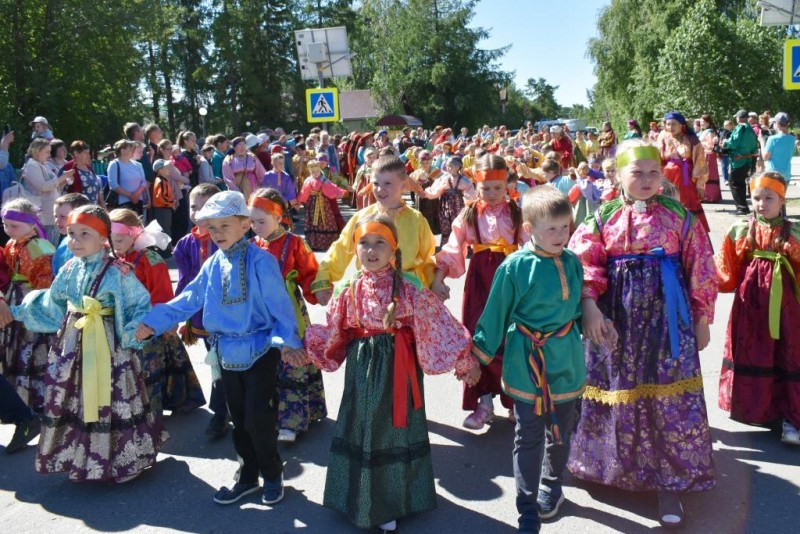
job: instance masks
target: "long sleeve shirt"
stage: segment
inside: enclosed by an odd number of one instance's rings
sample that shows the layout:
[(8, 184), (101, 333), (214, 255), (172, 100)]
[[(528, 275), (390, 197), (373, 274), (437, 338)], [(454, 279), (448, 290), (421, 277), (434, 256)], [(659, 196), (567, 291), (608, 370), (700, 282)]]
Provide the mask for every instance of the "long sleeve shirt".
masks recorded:
[(305, 180), (297, 197), (298, 202), (303, 203), (307, 203), (310, 197), (313, 192), (320, 192), (324, 196), (331, 199), (337, 199), (343, 197), (344, 190), (328, 179), (321, 176), (317, 178), (310, 177)]
[(186, 320), (202, 309), (204, 328), (214, 336), (221, 367), (226, 370), (237, 371), (247, 370), (272, 347), (303, 347), (298, 335), (298, 327), (292, 304), (284, 287), (277, 261), (268, 253), (243, 238), (226, 250), (219, 250), (203, 264), (198, 274), (177, 297), (166, 303), (158, 305), (141, 321), (160, 335), (178, 323)]
[(150, 250), (145, 250), (141, 252), (131, 250), (121, 259), (134, 265), (135, 274), (139, 280), (147, 290), (150, 295), (152, 305), (167, 302), (174, 297), (168, 268), (166, 263), (157, 252)]
[(287, 172), (283, 171), (280, 174), (273, 169), (265, 174), (261, 185), (264, 187), (273, 188), (280, 192), (286, 202), (291, 202), (297, 198), (297, 192), (294, 180), (292, 178)]
[(46, 166), (33, 158), (29, 158), (23, 167), (22, 174), (24, 187), (30, 192), (41, 197), (41, 211), (39, 214), (42, 224), (46, 226), (51, 226), (55, 225), (55, 220), (53, 208), (56, 199), (61, 193), (58, 177), (51, 173)]
[[(175, 291), (176, 296), (181, 294), (186, 286), (198, 275), (201, 267), (207, 259), (217, 251), (217, 247), (208, 233), (204, 234), (195, 226), (189, 233), (178, 241), (173, 250), (173, 254), (178, 270), (178, 279)], [(191, 319), (192, 327), (199, 331), (203, 331), (202, 308)]]
[(52, 260), (55, 250), (52, 244), (45, 239), (37, 237), (27, 237), (17, 241), (12, 239), (6, 244), (4, 255), (8, 270), (12, 277), (12, 281), (24, 280), (34, 289), (41, 289), (49, 287), (53, 280)]
[[(90, 294), (91, 287), (100, 273), (107, 258), (107, 253), (102, 251), (94, 255), (87, 257), (75, 258), (66, 264), (54, 279), (49, 289), (35, 290), (29, 293), (20, 305), (11, 307), (14, 318), (24, 323), (27, 329), (34, 332), (52, 333), (58, 331), (67, 312), (68, 303), (83, 309), (83, 296)], [(120, 346), (124, 349), (142, 349), (143, 343), (135, 340), (135, 331), (144, 315), (150, 310), (150, 296), (128, 265), (118, 261), (114, 262), (106, 271), (94, 297), (106, 308), (113, 308), (115, 330)]]
[(752, 162), (751, 158), (742, 156), (757, 155), (759, 147), (757, 137), (751, 126), (746, 123), (739, 123), (727, 139), (723, 141), (723, 147), (730, 150), (729, 158), (731, 169), (735, 169), (750, 166)]

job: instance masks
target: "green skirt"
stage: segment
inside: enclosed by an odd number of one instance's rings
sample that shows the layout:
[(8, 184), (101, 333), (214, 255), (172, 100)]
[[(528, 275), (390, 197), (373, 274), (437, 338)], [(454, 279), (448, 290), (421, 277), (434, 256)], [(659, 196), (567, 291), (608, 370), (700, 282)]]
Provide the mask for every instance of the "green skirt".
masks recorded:
[[(353, 340), (348, 347), (344, 392), (332, 443), (324, 496), (324, 506), (344, 513), (359, 528), (370, 528), (411, 514), (436, 509), (436, 497), (425, 409), (413, 410), (411, 391), (408, 395), (408, 425), (404, 428), (396, 428), (392, 426), (394, 337), (388, 334), (381, 334), (376, 336)], [(417, 367), (420, 389), (424, 397), (422, 371)]]

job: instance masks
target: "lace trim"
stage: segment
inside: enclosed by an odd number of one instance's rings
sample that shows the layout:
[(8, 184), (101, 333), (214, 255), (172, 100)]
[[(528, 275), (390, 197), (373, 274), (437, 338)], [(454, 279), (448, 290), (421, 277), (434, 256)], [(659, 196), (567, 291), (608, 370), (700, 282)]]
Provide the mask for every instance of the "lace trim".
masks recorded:
[(606, 391), (594, 386), (587, 386), (584, 393), (584, 399), (598, 402), (606, 405), (631, 404), (643, 398), (663, 398), (679, 396), (687, 392), (695, 393), (702, 392), (703, 388), (702, 376), (699, 376), (669, 384), (639, 384), (634, 389), (611, 391)]

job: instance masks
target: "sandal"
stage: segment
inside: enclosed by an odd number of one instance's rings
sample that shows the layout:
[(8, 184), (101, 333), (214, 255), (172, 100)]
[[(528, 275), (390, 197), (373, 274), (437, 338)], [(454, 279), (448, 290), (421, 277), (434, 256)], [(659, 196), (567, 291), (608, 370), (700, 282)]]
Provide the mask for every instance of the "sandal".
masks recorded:
[(669, 528), (677, 528), (683, 525), (684, 521), (684, 510), (678, 494), (661, 491), (658, 494), (658, 520), (662, 527)]

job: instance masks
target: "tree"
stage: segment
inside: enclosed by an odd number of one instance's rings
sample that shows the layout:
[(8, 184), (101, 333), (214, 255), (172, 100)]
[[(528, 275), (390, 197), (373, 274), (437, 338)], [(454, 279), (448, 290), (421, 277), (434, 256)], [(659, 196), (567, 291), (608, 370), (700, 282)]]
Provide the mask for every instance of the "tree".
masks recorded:
[(545, 118), (554, 119), (558, 118), (561, 114), (562, 109), (558, 104), (555, 97), (555, 92), (559, 86), (552, 86), (543, 78), (533, 79), (535, 78), (529, 78), (526, 83), (525, 92), (533, 101)]

